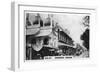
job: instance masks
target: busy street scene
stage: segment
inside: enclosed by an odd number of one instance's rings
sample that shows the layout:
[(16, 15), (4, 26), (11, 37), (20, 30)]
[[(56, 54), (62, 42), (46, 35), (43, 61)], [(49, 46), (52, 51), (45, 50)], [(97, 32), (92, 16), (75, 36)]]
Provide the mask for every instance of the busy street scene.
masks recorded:
[(55, 13), (31, 12), (27, 12), (29, 11), (25, 12), (25, 37), (24, 35), (25, 39), (25, 60), (37, 60), (54, 59), (65, 59), (82, 58), (89, 58), (90, 54), (89, 53), (90, 49), (89, 48), (89, 33), (90, 29), (89, 28), (89, 24), (90, 16), (87, 14), (70, 14), (64, 13), (66, 14), (60, 13)]

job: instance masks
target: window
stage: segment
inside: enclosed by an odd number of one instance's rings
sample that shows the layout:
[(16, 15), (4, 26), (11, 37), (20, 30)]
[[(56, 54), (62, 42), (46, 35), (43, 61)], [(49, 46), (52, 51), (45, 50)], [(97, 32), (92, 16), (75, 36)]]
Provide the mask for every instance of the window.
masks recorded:
[(29, 20), (29, 14), (27, 12), (26, 17), (26, 24), (27, 26), (31, 26), (31, 24)]
[(35, 25), (39, 24), (39, 21), (37, 20), (33, 22), (33, 25)]
[(50, 18), (47, 18), (44, 24), (44, 26), (50, 26), (51, 25)]
[(40, 27), (43, 27), (43, 20), (40, 19)]
[(35, 16), (35, 21), (33, 21), (33, 25), (35, 25), (39, 24), (39, 17), (37, 16)]
[(44, 45), (48, 45), (49, 43), (49, 39), (47, 38), (45, 38), (43, 42), (44, 42)]

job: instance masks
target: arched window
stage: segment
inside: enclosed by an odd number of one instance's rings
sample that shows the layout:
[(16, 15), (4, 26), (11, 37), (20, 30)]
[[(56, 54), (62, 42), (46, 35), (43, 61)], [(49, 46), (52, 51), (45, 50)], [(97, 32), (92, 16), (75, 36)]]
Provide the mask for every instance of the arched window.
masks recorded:
[(44, 26), (50, 26), (51, 24), (51, 20), (49, 14), (45, 21)]
[(39, 24), (39, 16), (35, 16), (35, 22), (34, 20), (33, 25), (35, 25)]
[(31, 24), (29, 20), (29, 13), (27, 13), (26, 16), (26, 26), (31, 26)]
[(40, 23), (40, 27), (43, 27), (43, 21), (40, 16), (40, 14), (37, 14), (37, 16), (35, 16), (35, 22), (34, 20), (33, 25), (39, 25)]

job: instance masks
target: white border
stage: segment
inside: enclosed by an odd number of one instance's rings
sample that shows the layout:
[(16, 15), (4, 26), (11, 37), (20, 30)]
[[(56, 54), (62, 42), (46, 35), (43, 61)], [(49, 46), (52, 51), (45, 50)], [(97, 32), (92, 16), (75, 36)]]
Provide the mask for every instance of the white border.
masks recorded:
[[(76, 66), (74, 67), (79, 66), (87, 66), (96, 65), (96, 61), (97, 59), (96, 54), (97, 56), (96, 51), (97, 53), (95, 46), (95, 35), (94, 37), (95, 30), (94, 26), (96, 23), (95, 19), (96, 15), (96, 8), (86, 7), (84, 8), (83, 6), (82, 8), (79, 6), (72, 6), (74, 7), (70, 6), (65, 7), (53, 6), (47, 6), (33, 5), (30, 3), (24, 4), (26, 3), (21, 3), (15, 2), (17, 3), (12, 3), (12, 54), (11, 65), (11, 69), (15, 71), (22, 70), (38, 69), (44, 69), (48, 67), (50, 68), (61, 67), (71, 67)], [(63, 13), (67, 12), (82, 13), (82, 14), (85, 13), (89, 13), (91, 14), (90, 25), (90, 37), (91, 35), (90, 40), (90, 58), (88, 59), (77, 59), (59, 60), (52, 61), (50, 60), (44, 60), (36, 61), (24, 62), (24, 50), (23, 52), (24, 44), (24, 33), (23, 35), (24, 31), (24, 10), (41, 11), (59, 12), (63, 12)], [(64, 62), (64, 64), (61, 63)]]

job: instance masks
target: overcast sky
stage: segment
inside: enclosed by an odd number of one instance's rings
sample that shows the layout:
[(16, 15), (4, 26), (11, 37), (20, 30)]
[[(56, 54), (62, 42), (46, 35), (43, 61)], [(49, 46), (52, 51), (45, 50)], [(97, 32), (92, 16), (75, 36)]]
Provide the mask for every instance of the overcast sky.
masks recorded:
[(87, 16), (83, 14), (67, 14), (65, 15), (56, 15), (57, 18), (60, 26), (61, 26), (65, 29), (67, 29), (70, 33), (71, 38), (72, 37), (74, 41), (78, 43), (82, 43), (81, 39), (80, 41), (80, 36), (82, 35), (85, 30), (85, 28), (82, 24), (83, 20), (82, 20), (84, 16)]
[[(82, 24), (83, 20), (82, 20), (85, 15), (86, 17), (86, 14), (69, 14), (65, 13), (67, 14), (53, 14), (53, 16), (54, 20), (58, 22), (58, 23), (62, 28), (67, 29), (70, 33), (70, 35), (75, 42), (80, 43), (81, 43), (80, 37), (83, 33), (85, 30), (85, 28)], [(46, 14), (43, 13), (41, 14), (40, 14), (43, 19), (47, 17), (48, 16), (48, 12), (47, 14), (45, 13)], [(37, 15), (33, 13), (32, 12), (31, 16), (33, 15)], [(31, 20), (33, 20), (33, 17), (30, 17)]]

